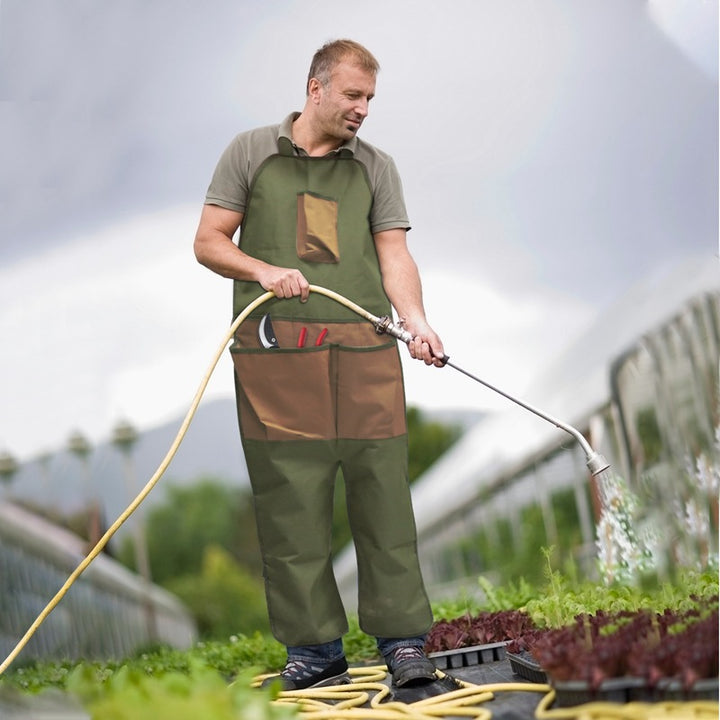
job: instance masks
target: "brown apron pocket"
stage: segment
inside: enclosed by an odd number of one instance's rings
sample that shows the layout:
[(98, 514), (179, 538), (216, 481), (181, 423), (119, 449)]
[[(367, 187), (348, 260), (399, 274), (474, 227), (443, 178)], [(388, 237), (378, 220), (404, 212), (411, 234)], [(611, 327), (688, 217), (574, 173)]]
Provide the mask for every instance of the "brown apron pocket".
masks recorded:
[(248, 439), (277, 441), (282, 440), (298, 440), (327, 439), (335, 437), (335, 402), (332, 389), (329, 348), (324, 348), (300, 351), (276, 349), (265, 351), (231, 349), (238, 384), (237, 400), (242, 433)]
[(320, 263), (339, 263), (338, 227), (338, 205), (337, 201), (308, 192), (297, 194), (297, 224), (296, 247), (298, 257), (306, 261)]
[(405, 400), (400, 360), (396, 345), (392, 344), (370, 349), (340, 348), (338, 353), (337, 426), (338, 437), (348, 439), (380, 439), (400, 436), (406, 432)]

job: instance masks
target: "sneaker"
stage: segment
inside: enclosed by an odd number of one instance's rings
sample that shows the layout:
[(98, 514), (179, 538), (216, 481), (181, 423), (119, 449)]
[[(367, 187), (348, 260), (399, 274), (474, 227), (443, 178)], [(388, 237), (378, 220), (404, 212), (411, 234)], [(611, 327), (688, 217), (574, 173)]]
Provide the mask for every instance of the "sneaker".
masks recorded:
[(280, 680), (282, 691), (307, 689), (308, 688), (346, 684), (350, 682), (347, 660), (343, 657), (327, 665), (307, 660), (288, 659), (285, 667), (279, 675), (267, 678), (262, 682), (261, 687), (266, 687)]
[(416, 684), (421, 684), (437, 680), (436, 668), (432, 661), (428, 659), (421, 648), (417, 646), (400, 646), (384, 658), (393, 678), (393, 684), (399, 687)]

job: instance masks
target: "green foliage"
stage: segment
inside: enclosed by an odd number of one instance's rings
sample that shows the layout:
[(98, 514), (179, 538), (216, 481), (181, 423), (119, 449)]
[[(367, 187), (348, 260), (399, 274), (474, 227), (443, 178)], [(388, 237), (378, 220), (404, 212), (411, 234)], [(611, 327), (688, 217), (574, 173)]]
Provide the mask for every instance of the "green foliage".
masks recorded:
[(189, 649), (183, 650), (162, 646), (142, 652), (120, 661), (95, 662), (85, 661), (73, 662), (69, 661), (33, 662), (24, 666), (13, 666), (0, 679), (0, 688), (7, 685), (33, 694), (48, 688), (66, 689), (69, 679), (79, 667), (98, 685), (102, 685), (116, 674), (124, 666), (134, 672), (158, 678), (168, 673), (188, 673), (193, 665), (203, 665), (218, 671), (225, 679), (234, 679), (240, 673), (247, 671), (268, 672), (283, 667), (286, 657), (285, 647), (272, 638), (259, 632), (249, 635), (233, 635), (223, 641), (201, 641)]
[(68, 680), (68, 689), (82, 699), (94, 720), (208, 720), (278, 720), (297, 716), (297, 708), (270, 704), (271, 691), (250, 688), (250, 674), (244, 675), (229, 686), (218, 672), (198, 662), (193, 662), (187, 673), (169, 672), (159, 677), (150, 676), (128, 666), (123, 666), (101, 687), (93, 670), (85, 666), (78, 667)]
[[(285, 717), (280, 708), (270, 705), (271, 693), (250, 688), (250, 678), (261, 672), (277, 671), (285, 662), (285, 648), (268, 636), (256, 633), (250, 636), (235, 635), (224, 641), (201, 642), (186, 651), (160, 647), (120, 662), (100, 663), (38, 663), (22, 668), (11, 669), (0, 680), (0, 690), (18, 688), (26, 692), (35, 692), (53, 687), (72, 692), (81, 698), (94, 720), (154, 720), (196, 718), (207, 720), (272, 720)], [(535, 588), (522, 579), (504, 586), (494, 586), (484, 577), (479, 579), (485, 598), (485, 610), (525, 610), (539, 627), (559, 627), (571, 623), (576, 615), (627, 610), (649, 609), (658, 612), (665, 609), (690, 610), (711, 599), (708, 606), (717, 608), (718, 578), (716, 570), (702, 572), (684, 571), (672, 584), (655, 582), (642, 587), (617, 585), (609, 587), (587, 582), (579, 583), (552, 569), (550, 559), (553, 551), (549, 548), (545, 553), (545, 581)], [(347, 657), (351, 663), (376, 662), (378, 658), (374, 640), (361, 631), (356, 618), (350, 618), (350, 630), (344, 639)], [(434, 606), (435, 616), (451, 618), (476, 613), (480, 608), (473, 599), (459, 598), (453, 602)]]
[(707, 600), (718, 595), (718, 579), (716, 573), (686, 571), (673, 583), (659, 583), (649, 586), (628, 585), (617, 583), (609, 586), (586, 581), (579, 584), (573, 585), (557, 571), (553, 571), (548, 560), (546, 567), (546, 583), (523, 608), (538, 626), (557, 628), (571, 624), (576, 616), (582, 614), (595, 614), (599, 609), (608, 613), (645, 609), (661, 613), (664, 609), (687, 610), (697, 607), (698, 599)]
[[(230, 487), (212, 478), (204, 478), (191, 487), (169, 486), (167, 500), (161, 505), (154, 507), (148, 514), (146, 522), (146, 536), (153, 580), (163, 586), (169, 579), (200, 573), (206, 547), (213, 545), (226, 549), (238, 562), (259, 573), (260, 564), (253, 512), (249, 495), (249, 491)], [(133, 567), (132, 550), (126, 543), (121, 552), (121, 558), (128, 566)]]
[(201, 637), (209, 639), (225, 638), (238, 633), (247, 633), (256, 630), (269, 631), (264, 591), (261, 583), (235, 561), (226, 550), (216, 545), (211, 545), (205, 548), (200, 575), (191, 574), (166, 581), (166, 588), (176, 594), (186, 605), (196, 620)]
[[(494, 518), (492, 529), (486, 523), (471, 534), (458, 539), (457, 543), (447, 549), (443, 579), (451, 581), (463, 576), (470, 577), (480, 574), (493, 577), (497, 583), (510, 585), (519, 577), (532, 584), (542, 583), (544, 576), (543, 564), (537, 562), (538, 549), (548, 545), (550, 540), (546, 535), (542, 512), (540, 505), (534, 504), (523, 508), (518, 519), (514, 521), (506, 517)], [(557, 491), (550, 498), (557, 528), (556, 549), (552, 560), (568, 574), (575, 571), (574, 554), (582, 540), (573, 489)]]
[(635, 423), (639, 439), (642, 445), (645, 466), (648, 467), (653, 465), (660, 461), (663, 453), (664, 445), (656, 414), (655, 408), (648, 407), (637, 411), (635, 419)]
[(407, 411), (409, 474), (409, 479), (411, 483), (430, 467), (461, 435), (461, 427), (453, 425), (447, 425), (443, 423), (425, 420), (420, 410), (411, 406)]
[[(235, 633), (269, 629), (261, 580), (261, 562), (250, 490), (231, 487), (211, 478), (204, 478), (191, 487), (169, 487), (167, 501), (149, 511), (146, 524), (146, 537), (153, 580), (181, 597), (193, 615), (203, 639), (223, 638)], [(134, 551), (129, 541), (122, 549), (120, 559), (130, 567), (134, 566)]]
[(579, 581), (576, 577), (564, 575), (552, 567), (553, 548), (543, 548), (544, 564), (544, 581), (536, 586), (523, 579), (503, 585), (493, 585), (487, 577), (482, 576), (477, 580), (483, 592), (483, 600), (479, 604), (480, 609), (493, 611), (520, 610), (527, 612), (539, 627), (557, 628), (572, 624), (576, 616), (582, 614), (593, 614), (600, 610), (607, 612), (634, 611), (642, 609), (660, 612), (666, 609), (685, 611), (697, 608), (702, 603), (713, 605), (712, 599), (717, 597), (719, 588), (717, 571), (713, 569), (704, 571), (685, 570), (672, 582), (659, 582), (657, 578), (647, 579), (645, 585), (629, 585), (618, 583), (608, 586), (589, 581)]
[(516, 582), (510, 582), (505, 585), (498, 587), (494, 587), (486, 577), (480, 576), (478, 582), (484, 593), (485, 601), (482, 608), (492, 611), (500, 611), (508, 609), (518, 609), (526, 605), (534, 596), (537, 591), (523, 576)]
[(433, 615), (436, 620), (461, 617), (467, 615), (472, 616), (478, 614), (483, 607), (482, 602), (466, 593), (462, 593), (458, 598), (452, 599), (446, 599), (439, 601), (432, 601), (432, 607)]
[(500, 584), (509, 583), (515, 578), (522, 577), (532, 583), (542, 582), (543, 575), (542, 566), (537, 563), (537, 550), (548, 542), (545, 534), (541, 509), (537, 504), (523, 508), (519, 519), (520, 530), (507, 518), (496, 518), (493, 534), (486, 528), (481, 528), (471, 537), (460, 540), (459, 545), (451, 549), (453, 553), (459, 552), (462, 557), (468, 557), (468, 547), (473, 547), (474, 559), (472, 570), (477, 571), (478, 564), (483, 575), (493, 574)]
[(349, 662), (355, 662), (359, 663), (371, 660), (379, 659), (375, 638), (364, 633), (360, 628), (357, 616), (350, 616), (348, 619), (349, 630), (343, 638), (343, 643), (346, 656)]

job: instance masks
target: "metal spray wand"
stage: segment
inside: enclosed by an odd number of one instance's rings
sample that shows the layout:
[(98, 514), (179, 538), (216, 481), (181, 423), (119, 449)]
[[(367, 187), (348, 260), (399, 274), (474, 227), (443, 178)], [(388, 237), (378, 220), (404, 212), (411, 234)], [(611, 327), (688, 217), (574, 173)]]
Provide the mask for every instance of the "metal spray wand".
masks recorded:
[[(580, 431), (570, 425), (559, 420), (545, 412), (513, 396), (451, 362), (446, 354), (441, 359), (444, 363), (470, 378), (570, 434), (578, 441), (586, 456), (586, 463), (591, 475), (596, 476), (610, 467), (609, 462), (600, 454), (594, 451)], [(391, 318), (386, 316), (379, 318), (373, 317), (372, 321), (378, 334), (388, 334), (406, 343), (410, 343), (414, 339), (411, 333), (402, 328), (400, 324), (392, 322)]]

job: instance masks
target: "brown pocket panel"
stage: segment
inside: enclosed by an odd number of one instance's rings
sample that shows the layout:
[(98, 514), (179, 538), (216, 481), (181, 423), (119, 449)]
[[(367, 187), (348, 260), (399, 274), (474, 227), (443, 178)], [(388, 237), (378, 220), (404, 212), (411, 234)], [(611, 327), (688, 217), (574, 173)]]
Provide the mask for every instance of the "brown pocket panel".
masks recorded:
[(395, 341), (378, 338), (371, 326), (363, 324), (330, 324), (325, 340), (356, 341), (375, 344), (356, 347), (331, 342), (318, 347), (311, 345), (324, 329), (321, 324), (307, 323), (308, 346), (301, 349), (293, 347), (303, 323), (278, 321), (273, 323), (281, 348), (269, 350), (246, 349), (256, 343), (257, 322), (252, 321), (236, 335), (236, 343), (231, 349), (237, 380), (237, 399), (243, 437), (253, 440), (281, 440), (384, 439), (403, 435), (406, 431), (405, 401), (400, 360)]
[(245, 438), (259, 440), (294, 440), (327, 439), (335, 437), (335, 404), (332, 389), (330, 366), (330, 353), (328, 349), (301, 352), (276, 350), (264, 352), (233, 352), (232, 356), (239, 384), (238, 401), (242, 432)]
[(305, 261), (321, 263), (339, 263), (339, 249), (337, 228), (338, 220), (338, 206), (337, 201), (306, 192), (297, 194), (297, 224), (296, 247), (298, 257)]
[(340, 349), (338, 357), (337, 424), (338, 437), (348, 439), (380, 439), (400, 436), (406, 432), (405, 402), (400, 361), (396, 347), (392, 345), (370, 351)]

